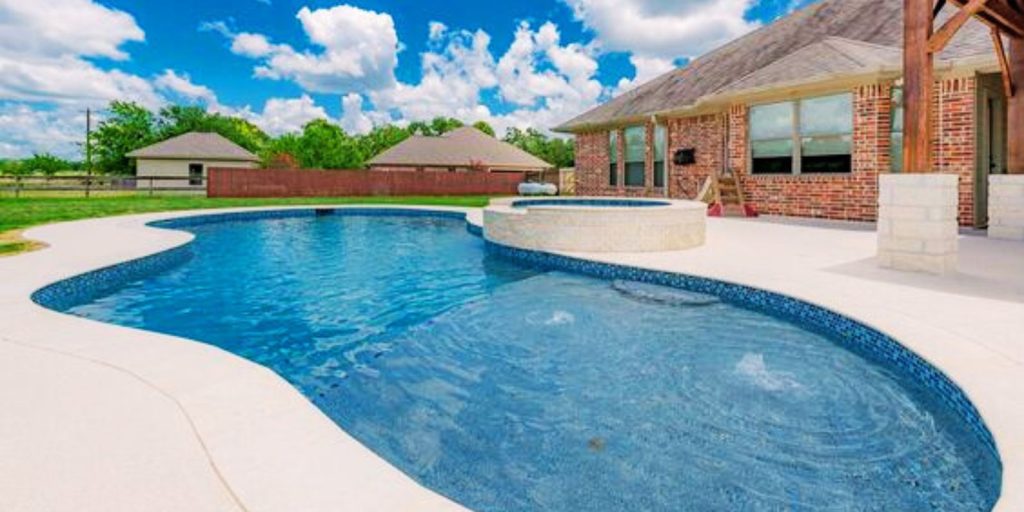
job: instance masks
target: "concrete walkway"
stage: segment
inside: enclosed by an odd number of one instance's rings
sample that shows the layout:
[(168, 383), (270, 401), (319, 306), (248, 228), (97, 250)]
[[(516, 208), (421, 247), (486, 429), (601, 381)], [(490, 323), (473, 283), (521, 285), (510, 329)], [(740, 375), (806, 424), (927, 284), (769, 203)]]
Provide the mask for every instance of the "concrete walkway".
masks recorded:
[[(191, 234), (145, 227), (145, 222), (196, 213), (176, 212), (80, 221), (31, 229), (25, 235), (49, 243), (50, 249), (0, 260), (0, 462), (0, 511), (197, 511), (216, 510), (289, 511), (460, 510), (457, 505), (419, 485), (357, 443), (273, 372), (212, 346), (179, 338), (90, 321), (49, 311), (32, 303), (27, 296), (41, 286), (79, 273), (187, 243)], [(994, 434), (1005, 464), (1001, 511), (1024, 510), (1024, 394), (1017, 390), (1024, 381), (1024, 244), (994, 241), (975, 236), (961, 237), (961, 272), (945, 278), (880, 270), (873, 264), (874, 232), (736, 219), (709, 219), (707, 245), (694, 250), (662, 253), (577, 256), (712, 277), (770, 289), (829, 307), (886, 332), (949, 374), (970, 395)]]

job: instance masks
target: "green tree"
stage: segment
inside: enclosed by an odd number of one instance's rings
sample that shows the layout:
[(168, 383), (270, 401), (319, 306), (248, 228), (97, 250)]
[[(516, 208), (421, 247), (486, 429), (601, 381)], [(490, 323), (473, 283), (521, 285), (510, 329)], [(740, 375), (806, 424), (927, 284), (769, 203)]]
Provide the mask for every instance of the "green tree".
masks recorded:
[(35, 154), (31, 157), (22, 161), (20, 167), (25, 174), (34, 173), (43, 174), (47, 176), (52, 176), (61, 171), (65, 171), (74, 169), (74, 164), (66, 160), (60, 158), (48, 153)]
[(351, 169), (364, 167), (365, 157), (360, 148), (357, 140), (349, 136), (342, 128), (323, 119), (317, 119), (306, 124), (300, 137), (298, 151), (292, 153), (301, 163), (303, 167), (312, 168), (335, 169)]
[(217, 133), (252, 152), (261, 152), (271, 139), (267, 134), (250, 122), (242, 118), (226, 116), (216, 113), (210, 113), (202, 107), (192, 105), (188, 106), (174, 105), (161, 109), (157, 121), (157, 136), (160, 141), (189, 132), (206, 132)]
[(28, 173), (22, 165), (21, 161), (12, 159), (6, 159), (4, 160), (0, 160), (0, 175), (6, 174), (9, 175), (20, 175)]
[(503, 140), (557, 167), (571, 167), (574, 163), (574, 145), (572, 140), (560, 138), (550, 138), (534, 128), (523, 130), (514, 127), (508, 129)]
[(430, 122), (420, 121), (416, 121), (412, 122), (408, 125), (408, 129), (411, 134), (415, 134), (427, 136), (438, 136), (465, 125), (462, 121), (454, 118), (440, 116), (433, 118)]
[(370, 132), (357, 138), (362, 155), (368, 160), (403, 141), (412, 135), (409, 129), (390, 124), (375, 127)]
[(152, 112), (133, 102), (114, 101), (110, 104), (108, 116), (100, 122), (92, 137), (92, 147), (97, 166), (102, 172), (126, 174), (132, 172), (132, 166), (125, 154), (157, 141), (155, 118)]
[(476, 122), (472, 126), (482, 132), (494, 137), (497, 136), (493, 128), (490, 124), (486, 122), (481, 120)]

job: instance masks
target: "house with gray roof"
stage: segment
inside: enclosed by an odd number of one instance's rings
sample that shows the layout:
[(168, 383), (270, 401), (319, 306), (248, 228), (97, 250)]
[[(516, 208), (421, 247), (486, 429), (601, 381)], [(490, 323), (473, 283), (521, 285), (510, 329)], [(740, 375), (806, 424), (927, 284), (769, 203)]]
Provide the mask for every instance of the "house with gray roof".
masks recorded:
[(517, 147), (482, 132), (476, 128), (467, 126), (458, 128), (439, 136), (414, 135), (374, 157), (367, 163), (372, 170), (469, 171), (476, 170), (490, 172), (539, 172), (552, 169), (553, 165)]
[[(903, 0), (821, 0), (781, 18), (555, 127), (557, 131), (576, 135), (576, 186), (578, 194), (688, 198), (707, 197), (708, 185), (721, 178), (731, 180), (730, 194), (763, 213), (854, 220), (875, 220), (877, 213), (878, 174), (901, 171)], [(1006, 172), (1006, 95), (989, 27), (972, 18), (936, 58), (934, 159), (937, 171), (960, 175), (960, 224), (985, 226), (988, 174)], [(958, 9), (952, 4), (941, 7), (935, 26), (944, 23)]]
[(209, 167), (252, 168), (258, 167), (260, 161), (257, 156), (217, 133), (189, 132), (128, 153), (128, 157), (136, 161), (136, 177), (141, 178), (153, 178), (152, 183), (148, 180), (142, 179), (137, 182), (139, 187), (166, 188), (192, 188), (201, 189), (205, 187), (205, 179)]

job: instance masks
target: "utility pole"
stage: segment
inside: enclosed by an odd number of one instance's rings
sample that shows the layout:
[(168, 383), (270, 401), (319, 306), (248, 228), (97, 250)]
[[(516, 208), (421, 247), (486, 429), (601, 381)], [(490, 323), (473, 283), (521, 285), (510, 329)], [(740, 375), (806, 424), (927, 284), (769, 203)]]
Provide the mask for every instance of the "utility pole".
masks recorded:
[(86, 181), (85, 196), (89, 198), (92, 173), (92, 162), (91, 139), (91, 109), (87, 107), (86, 116), (86, 134), (85, 149), (87, 178)]

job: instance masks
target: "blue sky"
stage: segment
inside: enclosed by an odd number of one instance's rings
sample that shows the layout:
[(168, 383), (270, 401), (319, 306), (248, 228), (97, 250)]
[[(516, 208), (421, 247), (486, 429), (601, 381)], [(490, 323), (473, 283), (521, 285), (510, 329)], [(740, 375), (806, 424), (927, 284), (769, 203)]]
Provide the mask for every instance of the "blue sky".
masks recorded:
[(500, 132), (512, 126), (546, 129), (798, 7), (797, 0), (519, 0), (510, 2), (382, 0), (322, 1), (298, 0), (155, 1), (123, 0), (0, 0), (0, 131), (0, 159), (45, 151), (76, 157), (86, 108), (101, 108), (112, 99), (128, 99), (155, 109), (170, 103), (199, 104), (213, 111), (246, 117), (273, 134), (293, 131), (312, 118), (325, 117), (353, 132), (363, 132), (380, 123), (408, 121), (442, 115), (491, 122)]

